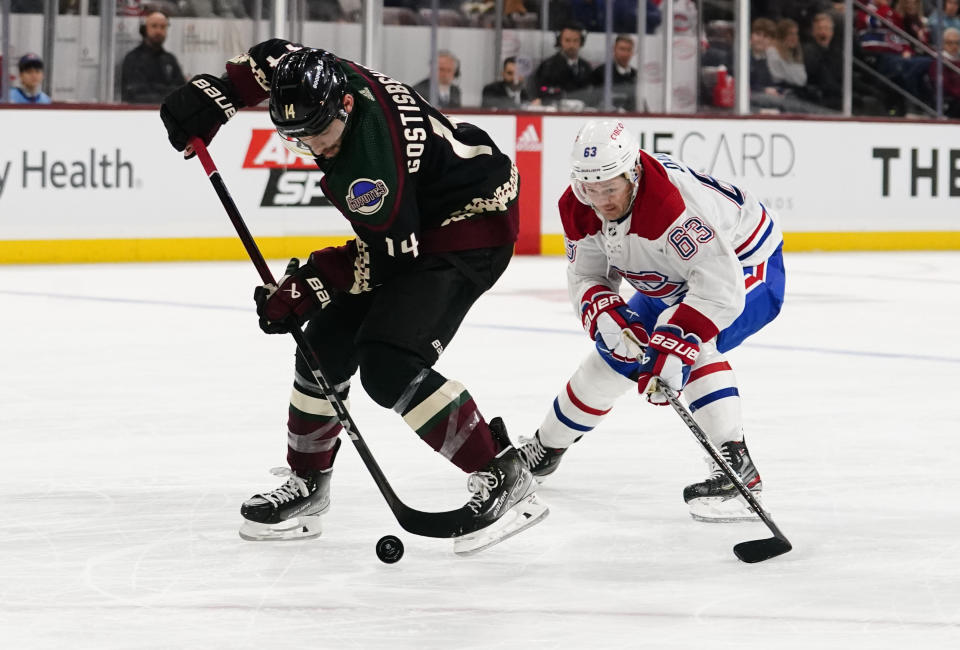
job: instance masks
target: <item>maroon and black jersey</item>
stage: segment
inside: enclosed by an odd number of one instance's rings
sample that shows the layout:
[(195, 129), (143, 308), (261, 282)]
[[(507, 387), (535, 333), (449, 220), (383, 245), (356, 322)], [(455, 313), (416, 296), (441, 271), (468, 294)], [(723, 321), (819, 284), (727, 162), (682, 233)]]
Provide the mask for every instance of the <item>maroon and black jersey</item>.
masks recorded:
[[(347, 80), (347, 92), (354, 97), (354, 107), (349, 117), (338, 155), (328, 160), (316, 159), (324, 174), (321, 184), (326, 196), (351, 223), (357, 238), (355, 291), (367, 290), (409, 267), (422, 254), (503, 246), (515, 242), (518, 229), (516, 203), (520, 180), (515, 165), (497, 147), (487, 133), (472, 124), (457, 121), (439, 112), (406, 84), (350, 61), (338, 60)], [(252, 47), (249, 52), (228, 62), (226, 72), (242, 104), (255, 105), (268, 97), (274, 67), (284, 53), (301, 47), (277, 38)]]

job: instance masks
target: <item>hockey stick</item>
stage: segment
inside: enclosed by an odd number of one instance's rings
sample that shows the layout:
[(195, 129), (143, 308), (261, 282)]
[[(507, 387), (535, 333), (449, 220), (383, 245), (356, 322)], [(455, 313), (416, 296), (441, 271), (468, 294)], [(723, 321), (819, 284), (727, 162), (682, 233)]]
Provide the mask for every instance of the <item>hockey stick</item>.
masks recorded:
[[(429, 537), (444, 538), (456, 537), (471, 533), (480, 528), (472, 510), (465, 505), (457, 510), (442, 512), (422, 512), (411, 508), (404, 504), (395, 493), (359, 432), (351, 416), (337, 394), (332, 388), (323, 371), (318, 356), (306, 339), (302, 330), (294, 327), (291, 332), (296, 342), (299, 353), (307, 364), (319, 388), (331, 404), (340, 423), (346, 431), (380, 491), (401, 527), (411, 534)], [(269, 268), (206, 148), (201, 140), (193, 138), (190, 142), (257, 271), (265, 284), (276, 284)]]
[(773, 534), (772, 538), (747, 541), (736, 544), (733, 550), (738, 559), (747, 563), (754, 563), (766, 560), (788, 552), (792, 549), (792, 545), (741, 479), (719, 452), (685, 406), (679, 400), (678, 393), (665, 385), (662, 380), (658, 382), (657, 390), (665, 395), (671, 405), (687, 426), (694, 436), (734, 485), (753, 510)]

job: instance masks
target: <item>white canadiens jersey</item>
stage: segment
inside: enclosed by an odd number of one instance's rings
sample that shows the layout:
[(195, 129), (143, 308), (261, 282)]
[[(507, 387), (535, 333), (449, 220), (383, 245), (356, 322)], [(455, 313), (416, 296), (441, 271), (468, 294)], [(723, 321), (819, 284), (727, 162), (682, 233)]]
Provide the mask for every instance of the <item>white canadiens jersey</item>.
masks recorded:
[(764, 263), (782, 243), (782, 232), (773, 217), (751, 193), (698, 172), (664, 154), (655, 156), (640, 151), (643, 171), (631, 213), (619, 222), (602, 220), (592, 208), (580, 202), (569, 187), (558, 202), (565, 235), (570, 297), (579, 316), (585, 291), (600, 284), (617, 292), (623, 279), (639, 292), (672, 305), (683, 303), (679, 309), (667, 309), (658, 324), (669, 321), (707, 341), (732, 323), (743, 310), (747, 288), (763, 277)]

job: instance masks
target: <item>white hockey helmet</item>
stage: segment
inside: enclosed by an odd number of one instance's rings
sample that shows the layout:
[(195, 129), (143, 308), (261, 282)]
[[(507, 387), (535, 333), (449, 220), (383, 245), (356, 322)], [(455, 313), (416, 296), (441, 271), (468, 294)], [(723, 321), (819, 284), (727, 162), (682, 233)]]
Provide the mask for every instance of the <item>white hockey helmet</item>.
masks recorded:
[(634, 194), (639, 176), (637, 169), (639, 162), (639, 144), (635, 136), (629, 131), (621, 120), (613, 119), (589, 120), (577, 134), (571, 153), (571, 186), (576, 196), (582, 203), (593, 206), (586, 197), (581, 183), (604, 181), (622, 175), (634, 185)]

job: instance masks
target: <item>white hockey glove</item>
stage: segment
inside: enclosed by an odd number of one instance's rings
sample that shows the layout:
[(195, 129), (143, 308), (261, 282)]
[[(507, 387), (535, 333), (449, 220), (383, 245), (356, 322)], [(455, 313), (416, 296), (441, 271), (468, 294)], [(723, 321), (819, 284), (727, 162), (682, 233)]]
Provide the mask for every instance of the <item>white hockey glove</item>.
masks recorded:
[(649, 337), (636, 312), (631, 311), (620, 295), (611, 291), (607, 287), (598, 286), (592, 288), (585, 293), (581, 306), (583, 326), (589, 335), (618, 361), (629, 362), (636, 361), (643, 353)]

